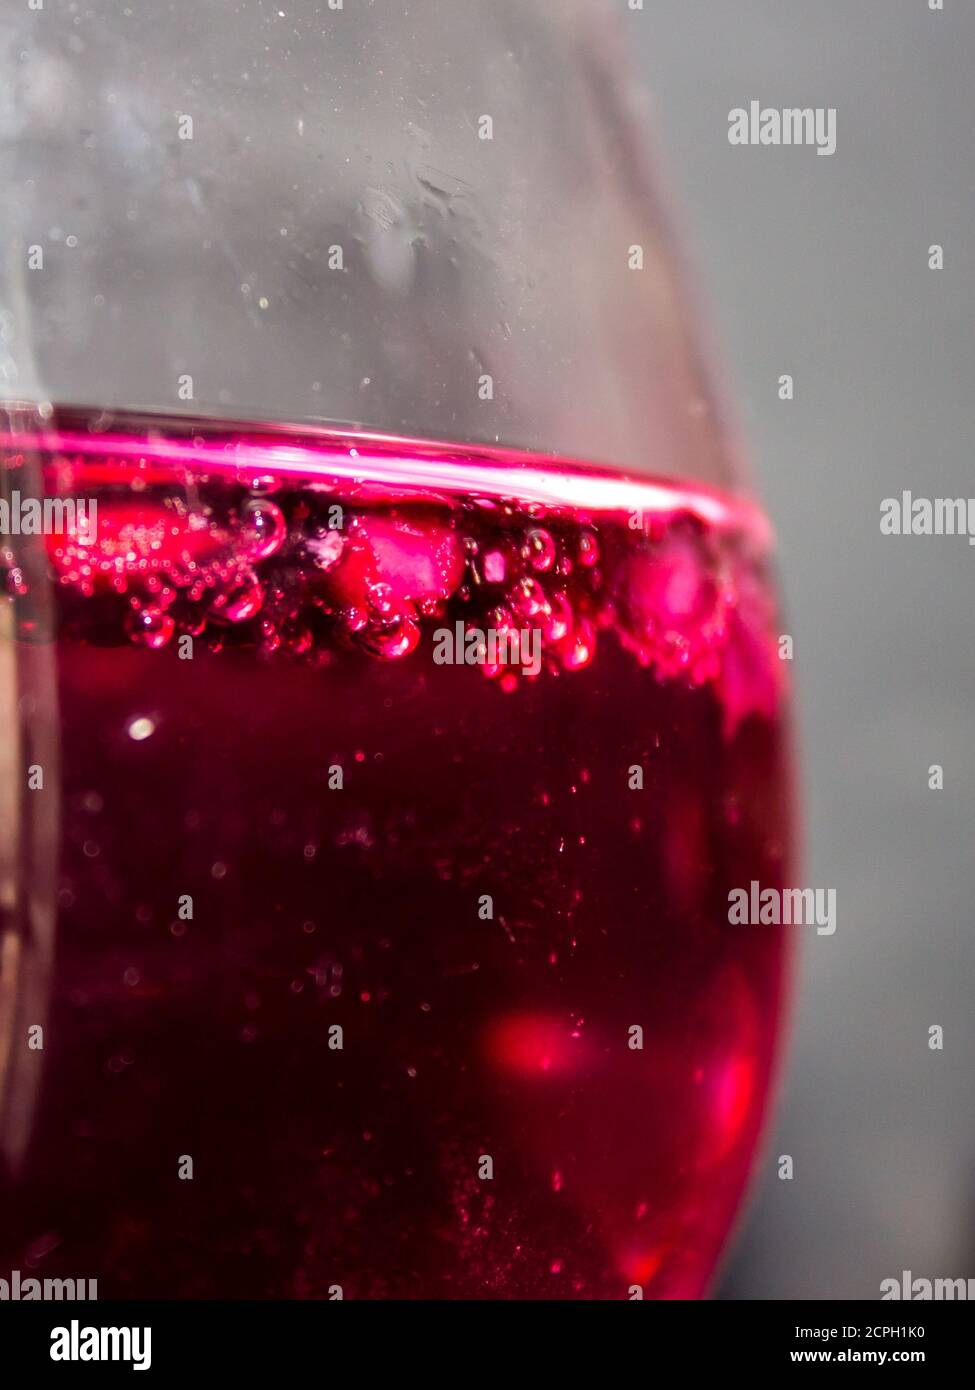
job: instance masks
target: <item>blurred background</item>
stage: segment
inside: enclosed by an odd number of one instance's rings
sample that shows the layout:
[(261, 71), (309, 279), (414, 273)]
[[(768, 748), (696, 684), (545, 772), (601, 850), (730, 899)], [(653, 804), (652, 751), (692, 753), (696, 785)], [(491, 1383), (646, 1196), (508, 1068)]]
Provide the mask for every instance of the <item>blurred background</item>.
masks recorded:
[[(643, 10), (625, 14), (629, 37), (654, 98), (665, 168), (678, 195), (679, 224), (703, 284), (764, 496), (779, 534), (788, 631), (793, 634), (807, 825), (805, 883), (837, 888), (838, 928), (833, 938), (805, 933), (797, 1018), (778, 1116), (750, 1207), (717, 1293), (730, 1298), (877, 1298), (883, 1277), (975, 1277), (975, 1114), (971, 1105), (973, 945), (971, 808), (975, 778), (972, 689), (975, 660), (974, 554), (963, 538), (880, 536), (879, 502), (906, 489), (933, 498), (975, 494), (973, 187), (971, 64), (975, 50), (975, 4), (949, 0), (940, 14), (919, 0), (652, 0)], [(830, 158), (805, 148), (735, 148), (727, 140), (728, 112), (755, 99), (770, 107), (836, 107), (838, 148)], [(786, 1152), (795, 1160), (795, 1180), (779, 1181), (775, 1159)], [(778, 377), (794, 375), (795, 401), (778, 400)], [(944, 765), (944, 791), (928, 791), (928, 767)], [(944, 245), (945, 269), (928, 270), (928, 247)], [(927, 1029), (944, 1027), (944, 1051), (929, 1051)]]

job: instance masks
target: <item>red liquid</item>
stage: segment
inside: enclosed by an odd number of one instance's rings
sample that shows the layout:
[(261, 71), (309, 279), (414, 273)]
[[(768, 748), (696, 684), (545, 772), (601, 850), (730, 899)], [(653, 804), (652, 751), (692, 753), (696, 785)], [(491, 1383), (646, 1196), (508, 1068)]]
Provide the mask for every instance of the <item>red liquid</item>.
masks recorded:
[[(26, 937), (6, 972), (9, 1055), (6, 1062), (0, 1274), (97, 1278), (99, 1296), (259, 1297), (499, 1297), (686, 1297), (702, 1292), (735, 1214), (761, 1124), (780, 1021), (787, 944), (782, 929), (728, 925), (728, 890), (749, 883), (784, 884), (789, 833), (781, 679), (761, 517), (731, 497), (521, 455), (352, 437), (62, 413), (45, 431), (4, 441), (5, 483), (26, 495), (42, 473), (48, 495), (98, 499), (97, 535), (6, 538), (0, 679), (7, 785), (23, 786), (29, 765), (44, 767), (44, 788), (12, 794), (18, 832), (8, 831), (7, 937)], [(434, 632), (460, 623), (486, 631), (511, 625), (541, 633), (541, 667), (436, 664)], [(44, 1024), (44, 1050), (27, 1050), (27, 1027)]]

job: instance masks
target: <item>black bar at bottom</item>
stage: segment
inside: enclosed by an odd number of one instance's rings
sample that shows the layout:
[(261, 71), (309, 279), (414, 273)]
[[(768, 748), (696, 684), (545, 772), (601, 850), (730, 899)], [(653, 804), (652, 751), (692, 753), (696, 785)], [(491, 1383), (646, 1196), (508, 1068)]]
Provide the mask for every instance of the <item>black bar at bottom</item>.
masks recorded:
[(82, 1373), (142, 1375), (173, 1385), (187, 1372), (246, 1373), (248, 1384), (258, 1375), (273, 1375), (282, 1390), (297, 1373), (341, 1380), (414, 1370), (425, 1376), (436, 1369), (458, 1380), (475, 1370), (480, 1380), (494, 1368), (504, 1377), (540, 1359), (550, 1382), (562, 1363), (577, 1381), (591, 1379), (584, 1365), (593, 1352), (605, 1354), (604, 1373), (609, 1379), (634, 1356), (649, 1373), (664, 1366), (674, 1372), (784, 1370), (793, 1366), (864, 1365), (948, 1370), (968, 1363), (973, 1321), (966, 1304), (921, 1302), (787, 1302), (596, 1304), (562, 1303), (400, 1303), (338, 1302), (128, 1302), (0, 1302), (0, 1365), (28, 1386), (33, 1372), (54, 1372), (57, 1382)]

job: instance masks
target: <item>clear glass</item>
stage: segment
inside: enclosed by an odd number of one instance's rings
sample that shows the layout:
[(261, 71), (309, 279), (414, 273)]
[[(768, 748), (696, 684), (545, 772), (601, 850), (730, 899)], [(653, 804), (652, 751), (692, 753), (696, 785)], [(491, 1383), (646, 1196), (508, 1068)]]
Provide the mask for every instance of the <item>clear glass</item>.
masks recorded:
[[(597, 0), (200, 4), (177, 0), (161, 9), (108, 3), (52, 23), (26, 8), (0, 22), (6, 76), (0, 298), (0, 516), (0, 799), (0, 1209), (0, 1262), (38, 1276), (98, 1278), (100, 1297), (689, 1297), (705, 1290), (737, 1210), (761, 1129), (775, 1063), (789, 950), (784, 931), (729, 925), (730, 889), (786, 881), (791, 840), (783, 665), (777, 659), (767, 522), (741, 489), (742, 461), (702, 362), (701, 335), (645, 157), (646, 110), (624, 59), (617, 7)], [(90, 532), (78, 516), (24, 525), (23, 498), (97, 503)]]
[[(54, 23), (27, 8), (3, 19), (9, 137), (4, 147), (3, 391), (6, 397), (281, 420), (334, 420), (406, 435), (522, 446), (656, 473), (727, 484), (738, 476), (721, 430), (646, 158), (644, 100), (624, 60), (618, 7), (599, 0), (461, 0), (418, 0), (408, 6), (299, 0), (294, 3), (130, 5), (112, 0)], [(28, 270), (32, 245), (43, 255), (43, 269)]]

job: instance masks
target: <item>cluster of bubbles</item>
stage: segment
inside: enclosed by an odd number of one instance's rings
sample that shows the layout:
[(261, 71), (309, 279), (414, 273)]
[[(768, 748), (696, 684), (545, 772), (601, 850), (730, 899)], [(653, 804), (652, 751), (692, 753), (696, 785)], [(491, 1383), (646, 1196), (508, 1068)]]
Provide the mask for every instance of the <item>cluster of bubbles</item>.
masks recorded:
[(140, 488), (123, 495), (107, 495), (99, 501), (98, 523), (93, 537), (83, 533), (47, 536), (50, 563), (61, 585), (80, 598), (114, 603), (130, 641), (154, 649), (165, 647), (178, 632), (207, 637), (218, 644), (221, 629), (247, 624), (261, 612), (267, 592), (257, 568), (283, 547), (288, 530), (281, 507), (267, 497), (250, 497), (234, 508), (217, 510), (185, 496), (155, 496)]
[[(687, 677), (694, 685), (721, 679), (730, 643), (768, 646), (773, 612), (748, 550), (687, 512), (654, 518), (652, 528), (634, 531), (625, 516), (592, 515), (483, 497), (401, 493), (393, 500), (370, 500), (337, 480), (285, 485), (273, 476), (231, 481), (219, 475), (185, 479), (180, 489), (118, 489), (99, 499), (97, 535), (49, 537), (50, 560), (60, 582), (82, 598), (112, 598), (124, 611), (122, 625), (131, 641), (157, 650), (181, 633), (202, 637), (216, 649), (230, 639), (327, 663), (339, 647), (354, 647), (378, 659), (397, 660), (416, 650), (426, 627), (445, 621), (497, 632), (539, 630), (545, 670), (578, 670), (592, 663), (600, 636), (607, 631), (662, 678)], [(486, 675), (509, 687), (528, 675), (523, 668), (481, 664)], [(24, 582), (15, 567), (6, 577), (7, 589)]]

